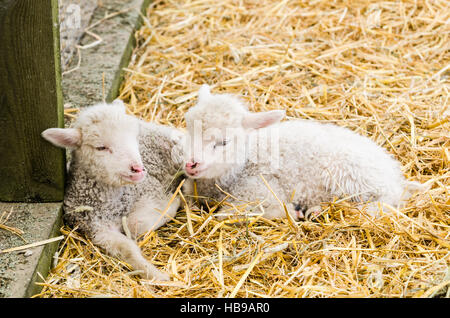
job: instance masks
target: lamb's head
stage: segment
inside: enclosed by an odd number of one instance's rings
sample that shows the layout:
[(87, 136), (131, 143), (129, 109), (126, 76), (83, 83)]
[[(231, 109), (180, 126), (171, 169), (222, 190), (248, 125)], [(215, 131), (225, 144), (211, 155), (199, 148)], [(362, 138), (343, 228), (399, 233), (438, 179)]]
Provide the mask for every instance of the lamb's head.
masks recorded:
[(100, 182), (113, 186), (121, 186), (125, 184), (136, 183), (142, 181), (146, 174), (139, 151), (139, 126), (138, 119), (126, 114), (124, 104), (117, 100), (111, 104), (100, 104), (89, 107), (82, 111), (71, 128), (51, 128), (42, 132), (42, 136), (56, 146), (73, 150), (71, 165), (75, 165), (84, 173)]
[(211, 94), (209, 85), (203, 85), (199, 91), (197, 104), (185, 114), (186, 124), (189, 136), (185, 156), (185, 164), (184, 168), (187, 175), (192, 178), (216, 178), (222, 176), (235, 167), (245, 163), (247, 152), (247, 137), (250, 131), (269, 126), (280, 121), (284, 117), (285, 111), (277, 110), (267, 112), (251, 113), (240, 99), (230, 94)]

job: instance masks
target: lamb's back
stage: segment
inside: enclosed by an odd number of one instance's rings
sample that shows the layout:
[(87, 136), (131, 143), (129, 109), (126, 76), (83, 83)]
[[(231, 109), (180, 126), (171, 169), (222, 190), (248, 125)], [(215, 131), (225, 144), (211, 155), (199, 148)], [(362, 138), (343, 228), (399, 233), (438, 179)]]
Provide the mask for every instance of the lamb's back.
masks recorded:
[(341, 188), (346, 188), (348, 193), (353, 194), (364, 189), (369, 189), (373, 188), (384, 193), (393, 193), (393, 197), (399, 197), (402, 190), (404, 180), (399, 162), (383, 148), (367, 137), (360, 135), (349, 129), (332, 124), (313, 121), (297, 120), (279, 124), (280, 134), (280, 158), (282, 169), (289, 173), (284, 174), (285, 178), (283, 182), (287, 184), (294, 178), (308, 184), (315, 189), (322, 189), (328, 193), (339, 193)]

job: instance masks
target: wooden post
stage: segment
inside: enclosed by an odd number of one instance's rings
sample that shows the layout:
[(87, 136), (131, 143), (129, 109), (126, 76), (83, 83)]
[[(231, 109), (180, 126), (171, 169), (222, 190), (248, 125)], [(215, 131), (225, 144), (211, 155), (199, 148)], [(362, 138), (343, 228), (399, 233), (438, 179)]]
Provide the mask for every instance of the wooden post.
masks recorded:
[(62, 201), (64, 192), (65, 160), (65, 151), (53, 146), (41, 137), (41, 131), (51, 127), (64, 127), (60, 66), (59, 39), (58, 0), (0, 0), (0, 201), (17, 202), (43, 202)]

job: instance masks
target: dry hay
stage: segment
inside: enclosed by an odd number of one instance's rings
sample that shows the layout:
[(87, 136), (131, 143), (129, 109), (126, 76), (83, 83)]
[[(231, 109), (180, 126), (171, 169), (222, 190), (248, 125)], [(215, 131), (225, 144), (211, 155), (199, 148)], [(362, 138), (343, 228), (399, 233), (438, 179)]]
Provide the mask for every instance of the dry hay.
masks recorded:
[(144, 253), (156, 265), (171, 273), (173, 281), (165, 285), (143, 280), (128, 274), (128, 265), (106, 255), (88, 241), (65, 228), (66, 237), (55, 267), (45, 282), (41, 297), (82, 297), (97, 296), (130, 297), (420, 297), (449, 296), (449, 221), (449, 116), (448, 99), (450, 8), (449, 1), (329, 1), (207, 0), (189, 1), (154, 1), (149, 9), (144, 25), (136, 34), (138, 45), (133, 55), (120, 96), (127, 104), (130, 112), (145, 119), (179, 127), (184, 127), (183, 113), (195, 104), (198, 87), (204, 83), (212, 84), (214, 92), (228, 92), (242, 95), (252, 110), (285, 109), (289, 117), (311, 118), (347, 127), (376, 141), (400, 160), (407, 178), (431, 184), (432, 190), (412, 198), (404, 209), (373, 219), (343, 201), (328, 204), (323, 214), (314, 222), (291, 223), (287, 220), (249, 219), (241, 224), (215, 220), (211, 211), (181, 210), (175, 220), (139, 241)]

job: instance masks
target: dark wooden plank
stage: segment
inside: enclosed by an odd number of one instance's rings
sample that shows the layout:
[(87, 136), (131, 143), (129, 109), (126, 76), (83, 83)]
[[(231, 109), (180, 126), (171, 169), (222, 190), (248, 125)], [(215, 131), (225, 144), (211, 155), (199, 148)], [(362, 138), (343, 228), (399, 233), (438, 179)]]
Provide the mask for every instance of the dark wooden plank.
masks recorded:
[(65, 159), (64, 150), (54, 147), (39, 135), (42, 131), (50, 127), (63, 127), (63, 112), (61, 86), (57, 0), (0, 0), (0, 169), (0, 201), (41, 202), (59, 201), (63, 199), (65, 167)]

